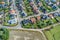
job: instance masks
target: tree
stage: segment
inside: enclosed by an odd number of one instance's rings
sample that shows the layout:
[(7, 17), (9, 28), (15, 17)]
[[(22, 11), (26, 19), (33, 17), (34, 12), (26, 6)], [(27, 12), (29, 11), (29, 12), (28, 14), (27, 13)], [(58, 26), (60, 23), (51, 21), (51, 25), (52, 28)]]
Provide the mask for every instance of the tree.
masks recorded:
[(29, 22), (28, 24), (23, 26), (23, 28), (31, 28), (31, 24)]
[(32, 28), (36, 29), (37, 28), (38, 28), (36, 23), (33, 23), (32, 26)]
[(40, 20), (36, 22), (38, 23), (37, 24), (38, 28), (41, 28), (41, 24)]
[(9, 38), (9, 33), (8, 29), (4, 28), (1, 28), (0, 31), (3, 31), (3, 33), (1, 37), (0, 35), (0, 39), (4, 40), (8, 40)]

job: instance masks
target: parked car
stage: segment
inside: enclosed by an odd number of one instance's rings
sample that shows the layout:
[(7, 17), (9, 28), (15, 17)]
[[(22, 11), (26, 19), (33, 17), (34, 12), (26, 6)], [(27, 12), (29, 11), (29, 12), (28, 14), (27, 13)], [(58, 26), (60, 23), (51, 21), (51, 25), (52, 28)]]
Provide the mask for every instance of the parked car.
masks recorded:
[(41, 19), (44, 20), (48, 18), (48, 16), (46, 15), (41, 15)]

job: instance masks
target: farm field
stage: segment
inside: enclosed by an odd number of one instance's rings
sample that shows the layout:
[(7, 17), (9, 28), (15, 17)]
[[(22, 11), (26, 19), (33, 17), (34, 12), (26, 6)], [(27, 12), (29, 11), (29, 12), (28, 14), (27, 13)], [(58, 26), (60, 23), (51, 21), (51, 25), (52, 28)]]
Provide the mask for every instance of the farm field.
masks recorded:
[(60, 40), (60, 25), (56, 25), (58, 26), (54, 26), (52, 29), (46, 30), (44, 32), (48, 40)]
[(18, 30), (10, 30), (10, 34), (9, 38), (10, 36), (9, 40), (45, 40), (41, 33), (37, 31), (30, 31), (20, 30), (16, 29)]

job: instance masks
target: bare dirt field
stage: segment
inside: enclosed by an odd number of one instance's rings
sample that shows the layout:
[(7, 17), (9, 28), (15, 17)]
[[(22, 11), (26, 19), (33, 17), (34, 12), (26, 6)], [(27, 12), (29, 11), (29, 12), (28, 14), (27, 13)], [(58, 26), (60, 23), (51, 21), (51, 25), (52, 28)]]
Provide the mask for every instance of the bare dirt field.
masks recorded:
[(40, 32), (36, 31), (30, 31), (18, 30), (10, 30), (10, 35), (9, 40), (44, 40), (44, 38)]

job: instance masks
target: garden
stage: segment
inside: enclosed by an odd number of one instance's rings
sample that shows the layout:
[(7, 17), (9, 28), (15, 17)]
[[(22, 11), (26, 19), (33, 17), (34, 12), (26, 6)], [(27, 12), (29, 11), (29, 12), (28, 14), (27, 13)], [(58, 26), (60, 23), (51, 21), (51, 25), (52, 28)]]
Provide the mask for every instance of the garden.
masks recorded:
[(28, 0), (24, 0), (23, 2), (24, 2), (26, 9), (26, 11), (28, 16), (33, 15), (33, 11), (30, 5), (29, 4)]
[(3, 25), (10, 25), (8, 24), (9, 16), (9, 9), (8, 8), (4, 8), (4, 14), (5, 12), (4, 17), (4, 21)]
[(5, 8), (4, 11), (5, 15), (4, 13), (4, 20), (3, 25), (6, 26), (15, 26), (19, 23), (13, 24), (9, 24), (8, 22), (11, 18), (9, 12), (9, 8)]
[(11, 4), (10, 2), (9, 6), (6, 2), (5, 5), (2, 9), (4, 14), (3, 15), (3, 25), (6, 26), (15, 26), (19, 23), (13, 24), (8, 23), (8, 21), (12, 19), (13, 18), (14, 18), (13, 14), (11, 17), (10, 12), (10, 10), (14, 8), (10, 8)]

